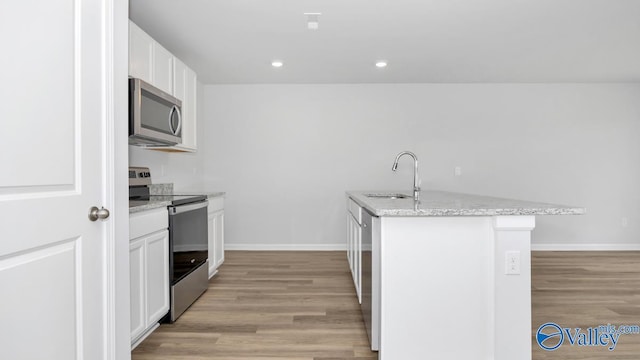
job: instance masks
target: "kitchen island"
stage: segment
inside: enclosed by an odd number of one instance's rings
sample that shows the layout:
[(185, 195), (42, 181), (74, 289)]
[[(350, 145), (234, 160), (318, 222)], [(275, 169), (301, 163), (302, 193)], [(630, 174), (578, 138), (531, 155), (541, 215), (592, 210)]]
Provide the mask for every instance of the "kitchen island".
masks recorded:
[(530, 248), (531, 232), (535, 226), (535, 215), (577, 215), (586, 212), (583, 208), (437, 191), (421, 191), (418, 202), (412, 197), (384, 197), (399, 192), (347, 192), (349, 260), (373, 350), (379, 350), (379, 359), (472, 359), (531, 360), (531, 293)]

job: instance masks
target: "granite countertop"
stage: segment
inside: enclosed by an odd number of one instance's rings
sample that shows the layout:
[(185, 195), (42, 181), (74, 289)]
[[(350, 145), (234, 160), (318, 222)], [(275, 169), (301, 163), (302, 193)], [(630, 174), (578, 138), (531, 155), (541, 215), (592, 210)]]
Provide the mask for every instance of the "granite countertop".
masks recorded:
[(171, 204), (171, 200), (159, 199), (155, 200), (129, 200), (129, 214), (131, 214), (164, 207), (165, 208)]
[[(376, 216), (486, 216), (509, 215), (577, 215), (586, 213), (586, 208), (570, 206), (551, 204), (492, 197), (432, 190), (434, 191), (420, 191), (420, 198), (418, 202), (414, 201), (412, 193), (404, 191), (347, 191), (347, 196)], [(401, 193), (409, 196), (408, 198), (394, 199), (368, 197), (364, 194), (372, 194), (386, 193)]]
[(208, 199), (225, 196), (226, 192), (202, 191), (176, 191), (174, 192), (172, 184), (160, 184), (156, 185), (152, 185), (152, 200), (129, 200), (129, 214), (165, 207), (171, 205), (171, 195), (181, 196), (182, 195), (206, 195)]
[(224, 197), (226, 193), (227, 192), (212, 192), (204, 191), (200, 192), (194, 191), (174, 191), (176, 192), (172, 195), (206, 195), (208, 199), (210, 199), (218, 197)]

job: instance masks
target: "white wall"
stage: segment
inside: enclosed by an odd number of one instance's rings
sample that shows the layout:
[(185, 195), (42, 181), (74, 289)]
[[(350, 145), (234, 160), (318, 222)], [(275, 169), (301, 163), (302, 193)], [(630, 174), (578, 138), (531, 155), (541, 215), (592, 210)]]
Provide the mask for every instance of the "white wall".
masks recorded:
[[(174, 183), (174, 188), (178, 190), (205, 190), (202, 180), (203, 176), (204, 157), (202, 150), (194, 153), (180, 152), (171, 153), (155, 150), (151, 150), (135, 146), (129, 146), (129, 166), (136, 166), (149, 167), (152, 175), (152, 181), (154, 184), (167, 183)], [(203, 114), (202, 108), (203, 98), (203, 88), (202, 84), (198, 82), (197, 112), (199, 121), (202, 122)], [(198, 132), (196, 141), (199, 147), (205, 141), (202, 131)], [(198, 127), (202, 128), (201, 123)]]
[[(539, 217), (533, 236), (537, 244), (638, 244), (640, 229), (640, 84), (467, 84), (369, 85), (208, 85), (204, 87), (202, 131), (206, 140), (199, 143), (204, 157), (204, 183), (207, 188), (226, 191), (226, 241), (232, 248), (261, 243), (265, 247), (305, 247), (330, 246), (345, 243), (345, 190), (411, 189), (412, 167), (409, 159), (402, 159), (398, 173), (391, 172), (392, 159), (402, 150), (412, 150), (419, 156), (423, 189), (437, 189), (583, 206), (589, 211), (585, 216)], [(462, 176), (454, 177), (454, 166), (462, 166)], [(168, 164), (180, 169), (191, 165), (173, 163), (170, 157)], [(622, 227), (622, 217), (628, 218), (628, 227)]]
[(178, 153), (170, 153), (142, 148), (134, 146), (129, 146), (129, 162), (130, 166), (145, 166), (149, 167), (152, 175), (152, 181), (154, 184), (167, 183), (174, 183), (174, 187), (178, 189), (189, 189), (195, 187), (201, 187), (202, 181), (202, 163), (199, 152), (193, 153), (180, 152)]

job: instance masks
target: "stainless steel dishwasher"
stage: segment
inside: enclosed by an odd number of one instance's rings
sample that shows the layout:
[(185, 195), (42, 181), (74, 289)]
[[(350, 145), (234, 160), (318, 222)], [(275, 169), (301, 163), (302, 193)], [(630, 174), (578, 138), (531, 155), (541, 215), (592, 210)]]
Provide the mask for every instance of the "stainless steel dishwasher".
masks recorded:
[(361, 309), (370, 343), (372, 350), (379, 351), (379, 323), (380, 319), (379, 308), (379, 303), (380, 299), (379, 288), (380, 275), (379, 268), (380, 263), (379, 258), (379, 249), (373, 247), (380, 247), (374, 239), (379, 231), (379, 218), (374, 216), (363, 208), (362, 215), (361, 246), (361, 288), (362, 294), (361, 305)]

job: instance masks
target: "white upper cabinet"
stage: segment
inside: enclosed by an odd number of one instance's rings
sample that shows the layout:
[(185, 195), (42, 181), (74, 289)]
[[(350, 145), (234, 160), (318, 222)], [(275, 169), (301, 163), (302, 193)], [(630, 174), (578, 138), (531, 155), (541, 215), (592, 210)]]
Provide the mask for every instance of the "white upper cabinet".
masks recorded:
[(197, 76), (195, 72), (186, 66), (183, 62), (174, 57), (173, 68), (174, 68), (173, 95), (182, 101), (182, 143), (175, 147), (187, 151), (195, 151), (197, 147), (196, 139), (197, 119), (196, 113), (197, 99)]
[[(174, 96), (184, 102), (185, 98), (185, 94), (186, 86), (185, 82), (187, 66), (179, 59), (175, 58), (173, 62), (173, 75), (174, 79), (173, 84), (173, 90), (172, 92)], [(183, 110), (183, 116), (184, 114), (184, 109)], [(184, 103), (182, 107), (184, 108)]]
[(135, 24), (129, 20), (129, 75), (143, 80), (166, 92), (171, 94), (173, 90), (173, 55)]
[(174, 56), (157, 42), (154, 44), (153, 69), (153, 85), (167, 93), (172, 94), (173, 92), (173, 68)]
[(168, 51), (134, 23), (129, 20), (129, 76), (141, 79), (181, 100), (182, 104), (182, 143), (172, 147), (148, 148), (166, 151), (184, 151), (195, 152), (197, 148), (196, 138), (197, 132), (197, 77), (196, 73)]
[(141, 79), (146, 82), (153, 83), (153, 49), (155, 41), (135, 24), (130, 21), (129, 24), (129, 75), (132, 77)]

